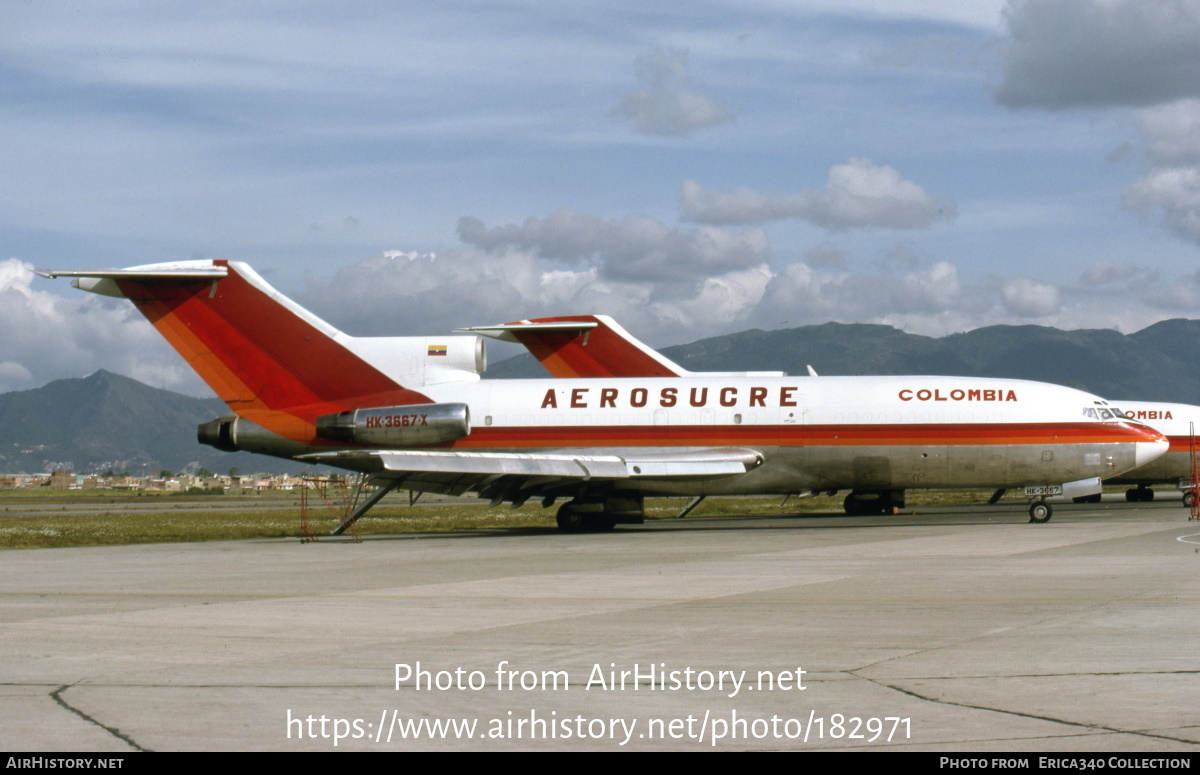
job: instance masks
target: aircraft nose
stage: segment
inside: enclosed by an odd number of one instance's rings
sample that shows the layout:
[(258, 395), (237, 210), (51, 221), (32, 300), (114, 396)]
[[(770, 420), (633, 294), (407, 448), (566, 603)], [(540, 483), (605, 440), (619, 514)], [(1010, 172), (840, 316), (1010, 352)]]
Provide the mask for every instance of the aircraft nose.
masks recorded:
[(1149, 441), (1143, 441), (1135, 443), (1135, 467), (1140, 467), (1158, 458), (1165, 453), (1166, 453), (1169, 447), (1169, 441), (1160, 435), (1159, 440)]

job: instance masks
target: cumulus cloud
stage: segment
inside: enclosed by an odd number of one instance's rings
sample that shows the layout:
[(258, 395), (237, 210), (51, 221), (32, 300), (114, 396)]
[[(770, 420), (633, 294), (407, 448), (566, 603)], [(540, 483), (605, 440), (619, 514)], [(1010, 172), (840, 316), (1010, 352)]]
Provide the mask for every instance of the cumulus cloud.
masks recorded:
[(1080, 280), (1084, 285), (1093, 287), (1113, 285), (1119, 285), (1126, 287), (1132, 285), (1144, 285), (1157, 279), (1159, 273), (1131, 264), (1122, 264), (1104, 260), (1092, 263), (1082, 274)]
[(1163, 225), (1177, 235), (1193, 242), (1200, 242), (1200, 100), (1187, 99), (1139, 111), (1136, 120), (1151, 168), (1125, 192), (1123, 203), (1129, 209), (1160, 212)]
[(1200, 164), (1200, 99), (1185, 99), (1139, 111), (1136, 120), (1145, 144), (1146, 154), (1155, 164)]
[(1157, 208), (1161, 211), (1164, 225), (1170, 230), (1187, 239), (1200, 243), (1200, 167), (1165, 167), (1155, 169), (1137, 181), (1126, 193), (1124, 199), (1126, 206), (1135, 209)]
[(522, 223), (489, 228), (479, 219), (470, 216), (459, 219), (458, 233), (462, 242), (492, 253), (514, 250), (530, 251), (539, 257), (577, 266), (595, 266), (603, 278), (619, 281), (696, 282), (716, 274), (748, 268), (765, 262), (769, 254), (769, 241), (762, 229), (729, 230), (710, 227), (683, 229), (671, 227), (649, 216), (633, 215), (611, 220), (562, 208), (544, 218), (530, 217)]
[(1057, 287), (1024, 278), (1017, 278), (1008, 281), (1003, 284), (1001, 293), (1004, 307), (1013, 314), (1027, 318), (1044, 318), (1058, 313), (1062, 308)]
[(200, 395), (212, 395), (130, 303), (77, 291), (68, 296), (57, 296), (41, 288), (52, 282), (35, 277), (32, 266), (16, 259), (0, 260), (0, 329), (5, 333), (0, 339), (0, 392), (33, 388), (63, 376), (82, 377), (102, 368), (125, 374), (152, 385)]
[(630, 119), (638, 132), (653, 135), (680, 136), (697, 130), (729, 122), (734, 119), (716, 98), (709, 95), (690, 77), (688, 69), (688, 54), (685, 49), (661, 50), (639, 57), (636, 63), (636, 74), (640, 85), (619, 104), (615, 111), (617, 115)]
[(1064, 109), (1085, 107), (1146, 106), (1200, 95), (1200, 6), (1191, 0), (1010, 0), (1004, 16), (1008, 32), (1003, 46), (1003, 74), (995, 95), (1003, 105), (1016, 108)]
[(437, 335), (462, 327), (559, 314), (599, 313), (611, 315), (648, 340), (671, 343), (734, 330), (759, 300), (771, 274), (765, 264), (715, 274), (680, 289), (670, 282), (648, 282), (606, 277), (598, 268), (564, 269), (526, 249), (511, 249), (496, 253), (469, 248), (413, 257), (403, 253), (369, 258), (342, 270), (331, 279), (316, 282), (297, 300), (339, 327), (354, 335)]
[(792, 264), (781, 270), (766, 287), (762, 300), (753, 313), (756, 322), (764, 327), (776, 328), (784, 320), (791, 326), (831, 321), (850, 322), (889, 322), (898, 318), (905, 318), (913, 328), (938, 328), (937, 321), (947, 313), (966, 310), (966, 300), (955, 266), (947, 262), (938, 263), (901, 274), (882, 267), (871, 274), (839, 271), (823, 271), (802, 263)]
[(955, 203), (948, 198), (927, 193), (922, 187), (903, 178), (895, 169), (860, 158), (851, 158), (848, 162), (832, 166), (824, 190), (808, 189), (795, 194), (760, 192), (743, 186), (732, 193), (706, 190), (695, 180), (686, 180), (681, 186), (679, 197), (684, 218), (693, 222), (720, 225), (755, 223), (783, 219), (799, 219), (828, 229), (875, 228), (914, 229), (930, 227), (934, 221), (952, 219), (956, 213)]
[(846, 258), (842, 251), (828, 243), (823, 243), (805, 253), (804, 262), (811, 267), (818, 269), (840, 270), (845, 268)]
[(1089, 108), (1138, 108), (1133, 118), (1142, 138), (1148, 169), (1123, 195), (1126, 209), (1159, 212), (1164, 228), (1187, 240), (1200, 243), (1200, 55), (1200, 4), (1185, 0), (1011, 0), (1005, 14), (1007, 34), (1003, 42), (1003, 77), (996, 90), (996, 99), (1007, 107), (1048, 109)]

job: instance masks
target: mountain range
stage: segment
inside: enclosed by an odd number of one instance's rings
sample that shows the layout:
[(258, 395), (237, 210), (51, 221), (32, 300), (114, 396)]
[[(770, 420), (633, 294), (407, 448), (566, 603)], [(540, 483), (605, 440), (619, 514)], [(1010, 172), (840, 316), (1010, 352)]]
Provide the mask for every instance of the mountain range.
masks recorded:
[[(1107, 329), (1063, 330), (1039, 326), (993, 326), (936, 338), (907, 333), (886, 325), (828, 323), (773, 331), (751, 330), (662, 349), (662, 353), (689, 371), (780, 371), (803, 376), (809, 364), (821, 375), (892, 375), (911, 374), (1028, 379), (1071, 386), (1108, 398), (1200, 404), (1200, 347), (1192, 352), (1191, 343), (1200, 341), (1200, 320), (1171, 319), (1129, 335)], [(530, 378), (547, 376), (533, 357), (525, 354), (499, 362), (487, 372), (490, 378)]]
[[(1172, 319), (1128, 335), (1104, 329), (1066, 331), (1042, 326), (994, 326), (937, 338), (910, 334), (885, 325), (831, 323), (771, 331), (751, 330), (663, 349), (663, 354), (692, 371), (780, 371), (803, 376), (809, 364), (825, 376), (922, 374), (1029, 379), (1072, 386), (1107, 398), (1200, 404), (1200, 351), (1193, 352), (1190, 345), (1200, 341), (1200, 320)], [(303, 464), (245, 453), (223, 453), (196, 442), (196, 426), (229, 411), (218, 398), (201, 399), (151, 387), (103, 369), (86, 378), (57, 380), (39, 388), (0, 394), (0, 473), (40, 472), (57, 468), (79, 472), (127, 471), (136, 474), (205, 469), (222, 473), (235, 466), (242, 472), (295, 472), (311, 469)], [(534, 358), (525, 354), (494, 364), (486, 378), (535, 378), (548, 376)]]
[(196, 442), (196, 425), (229, 412), (218, 398), (202, 399), (156, 388), (102, 369), (87, 377), (56, 380), (36, 389), (0, 394), (0, 473), (35, 473), (58, 469), (82, 473), (127, 472), (134, 475), (156, 474), (163, 470), (193, 472), (202, 467), (221, 474), (236, 466), (241, 472), (281, 473), (308, 469), (307, 465), (248, 453), (224, 453)]

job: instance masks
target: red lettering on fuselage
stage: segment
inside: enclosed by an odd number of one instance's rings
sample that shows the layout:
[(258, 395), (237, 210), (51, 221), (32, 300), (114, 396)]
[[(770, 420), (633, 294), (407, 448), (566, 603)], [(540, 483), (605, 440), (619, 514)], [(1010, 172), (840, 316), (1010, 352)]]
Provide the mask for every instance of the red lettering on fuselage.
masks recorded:
[[(657, 400), (657, 407), (670, 408), (680, 405), (680, 391), (686, 391), (687, 405), (697, 408), (709, 406), (710, 394), (716, 404), (729, 408), (741, 406), (767, 408), (773, 388), (754, 386), (743, 391), (738, 385), (717, 386), (661, 387), (654, 396), (647, 387), (600, 387), (595, 389), (599, 398), (593, 398), (593, 388), (571, 388), (569, 407), (573, 409), (610, 408), (644, 408), (653, 400)], [(903, 402), (1014, 402), (1020, 399), (1014, 389), (992, 388), (933, 387), (929, 388), (903, 388), (895, 394)], [(798, 407), (804, 397), (799, 394), (800, 386), (780, 386), (775, 394), (777, 407)], [(1171, 419), (1171, 412), (1164, 410), (1135, 410), (1127, 413), (1135, 419)], [(539, 408), (559, 409), (557, 390), (550, 388), (544, 395)]]
[[(608, 408), (644, 408), (654, 399), (659, 407), (670, 408), (680, 406), (680, 391), (686, 391), (687, 405), (697, 408), (709, 406), (710, 396), (719, 406), (732, 408), (740, 405), (767, 408), (772, 389), (760, 386), (748, 388), (744, 398), (741, 386), (727, 385), (721, 387), (697, 386), (660, 388), (653, 396), (647, 387), (604, 387), (596, 388), (599, 398), (593, 398), (592, 388), (571, 388), (569, 396), (569, 408), (575, 409)], [(777, 395), (778, 407), (795, 407), (799, 405), (798, 386), (786, 386), (780, 388)], [(546, 390), (540, 404), (541, 409), (559, 409), (558, 392), (552, 388)]]
[(1133, 419), (1142, 420), (1169, 420), (1173, 418), (1171, 410), (1133, 410), (1124, 412)]
[(940, 388), (928, 389), (930, 388), (915, 389), (906, 388), (899, 391), (897, 395), (901, 401), (909, 402), (914, 400), (923, 402), (934, 401), (984, 401), (995, 402), (1018, 401), (1015, 390), (993, 389), (972, 389), (966, 390), (958, 388), (946, 390)]

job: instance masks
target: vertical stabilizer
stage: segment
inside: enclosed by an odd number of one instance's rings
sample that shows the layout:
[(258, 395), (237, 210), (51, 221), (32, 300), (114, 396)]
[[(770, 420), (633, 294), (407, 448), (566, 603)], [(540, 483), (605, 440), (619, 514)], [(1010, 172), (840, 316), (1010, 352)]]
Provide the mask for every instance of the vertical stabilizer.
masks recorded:
[(245, 264), (216, 260), (149, 265), (126, 269), (39, 273), (49, 277), (72, 276), (80, 289), (129, 299), (232, 410), (242, 415), (283, 411), (309, 422), (317, 416), (355, 406), (429, 403), (429, 398), (405, 387), (344, 345), (346, 335), (282, 295)]

